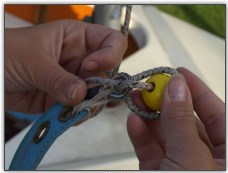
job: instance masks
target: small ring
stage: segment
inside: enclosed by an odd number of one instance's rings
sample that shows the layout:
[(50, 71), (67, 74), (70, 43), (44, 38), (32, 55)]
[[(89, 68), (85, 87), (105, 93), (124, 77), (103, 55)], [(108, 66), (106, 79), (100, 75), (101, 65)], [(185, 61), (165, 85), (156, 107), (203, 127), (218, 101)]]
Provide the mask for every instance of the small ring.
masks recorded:
[(65, 106), (61, 112), (59, 114), (58, 119), (63, 122), (69, 121), (68, 120), (73, 118), (72, 111), (73, 111), (73, 107), (67, 106)]
[(33, 140), (36, 144), (42, 141), (43, 139), (47, 134), (50, 126), (50, 122), (48, 121), (46, 121), (43, 123), (37, 128), (35, 133), (33, 137)]
[[(129, 88), (127, 88), (122, 91), (115, 91), (109, 95), (109, 98), (114, 99), (118, 99), (116, 100), (121, 99), (122, 99), (126, 97), (130, 94), (133, 89), (128, 87)], [(111, 79), (118, 80), (120, 79), (125, 80), (131, 80), (132, 78), (129, 74), (125, 73), (119, 73), (114, 77)]]

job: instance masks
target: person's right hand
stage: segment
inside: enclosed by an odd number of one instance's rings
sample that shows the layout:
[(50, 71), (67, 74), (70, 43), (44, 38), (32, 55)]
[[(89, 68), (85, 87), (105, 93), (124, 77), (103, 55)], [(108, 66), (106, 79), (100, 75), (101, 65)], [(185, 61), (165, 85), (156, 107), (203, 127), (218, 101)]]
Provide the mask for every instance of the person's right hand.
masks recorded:
[[(139, 167), (143, 170), (154, 170), (158, 169), (165, 170), (212, 170), (225, 169), (225, 105), (200, 79), (189, 71), (183, 68), (179, 68), (178, 70), (182, 75), (178, 74), (173, 76), (170, 81), (164, 92), (161, 114), (161, 120), (145, 121), (133, 114), (129, 116), (127, 124), (129, 136), (133, 144), (137, 156), (139, 160)], [(140, 92), (136, 91), (132, 96), (134, 103), (140, 107), (145, 109)], [(199, 119), (195, 117), (193, 107), (199, 118)]]
[(83, 78), (94, 76), (107, 77), (105, 72), (111, 70), (118, 66), (122, 59), (128, 43), (126, 37), (120, 32), (102, 25), (94, 24), (73, 20), (61, 20), (29, 27), (5, 29), (5, 109), (8, 111), (15, 111), (27, 113), (40, 113), (44, 112), (57, 101), (68, 106), (74, 106), (80, 103), (84, 98), (87, 91), (87, 86)]

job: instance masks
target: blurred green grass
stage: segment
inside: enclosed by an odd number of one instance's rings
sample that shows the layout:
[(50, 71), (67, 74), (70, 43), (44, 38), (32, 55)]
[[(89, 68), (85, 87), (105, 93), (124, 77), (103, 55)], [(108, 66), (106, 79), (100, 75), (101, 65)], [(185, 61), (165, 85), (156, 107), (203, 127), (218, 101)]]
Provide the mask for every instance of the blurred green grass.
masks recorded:
[(226, 27), (225, 22), (225, 14), (226, 6), (222, 4), (220, 5), (213, 5), (210, 4), (206, 5), (156, 5), (160, 10), (167, 13), (177, 17), (188, 22), (200, 27), (214, 34), (223, 38), (225, 38), (225, 31)]

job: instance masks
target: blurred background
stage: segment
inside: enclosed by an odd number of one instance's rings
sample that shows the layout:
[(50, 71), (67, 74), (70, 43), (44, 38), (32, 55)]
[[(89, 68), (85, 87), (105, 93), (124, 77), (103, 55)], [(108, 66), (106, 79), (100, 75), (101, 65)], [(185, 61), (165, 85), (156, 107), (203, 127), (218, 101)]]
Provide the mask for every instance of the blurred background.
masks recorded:
[(156, 5), (160, 10), (179, 18), (180, 19), (195, 25), (212, 33), (222, 38), (225, 38), (225, 20), (226, 20), (225, 16), (225, 12), (226, 8), (225, 5)]
[[(174, 16), (180, 19), (195, 25), (204, 29), (225, 39), (225, 5), (196, 5), (155, 5), (158, 9), (164, 12)], [(9, 13), (17, 16), (21, 18), (34, 24), (37, 24), (56, 20), (63, 19), (70, 19), (85, 20), (87, 16), (92, 16), (94, 9), (93, 5), (89, 6), (83, 5), (5, 5), (5, 11)]]
[[(160, 66), (169, 66), (175, 68), (181, 66), (188, 68), (196, 74), (225, 102), (225, 49), (226, 27), (225, 19), (226, 9), (224, 4), (212, 5), (207, 4), (197, 5), (158, 5), (133, 5), (130, 26), (130, 31), (128, 39), (129, 45), (120, 67), (120, 72), (126, 72), (132, 75), (148, 69)], [(124, 103), (111, 103), (96, 117), (77, 127), (73, 127), (57, 139), (45, 156), (38, 168), (42, 170), (119, 170), (138, 170), (138, 162), (126, 131), (126, 123), (129, 112)], [(27, 5), (5, 4), (5, 28), (15, 28), (35, 25), (62, 19), (69, 19), (80, 20), (85, 22), (101, 24), (118, 30), (122, 29), (126, 6), (124, 5), (50, 5), (46, 4), (42, 5), (37, 5), (33, 4)], [(31, 126), (31, 122), (24, 120), (19, 120), (6, 115), (5, 118), (5, 166), (8, 168), (14, 153), (23, 137)]]

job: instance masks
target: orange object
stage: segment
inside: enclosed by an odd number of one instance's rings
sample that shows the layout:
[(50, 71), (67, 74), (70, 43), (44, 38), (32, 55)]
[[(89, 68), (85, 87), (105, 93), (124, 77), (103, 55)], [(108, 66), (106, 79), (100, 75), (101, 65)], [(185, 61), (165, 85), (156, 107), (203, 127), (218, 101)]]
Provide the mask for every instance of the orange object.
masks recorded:
[(39, 5), (5, 5), (5, 11), (9, 12), (10, 13), (23, 19), (32, 23), (36, 23), (37, 15), (37, 13), (39, 9)]
[(83, 5), (49, 5), (48, 8), (48, 12), (47, 16), (46, 21), (50, 21), (62, 19), (73, 19), (82, 20), (87, 16), (92, 16), (93, 10), (93, 8), (89, 6)]
[(82, 20), (87, 16), (92, 16), (94, 8), (90, 6), (86, 5), (36, 5), (12, 5), (8, 4), (6, 5), (5, 6), (5, 11), (17, 16), (34, 24), (48, 22), (56, 20), (65, 19), (71, 19)]

